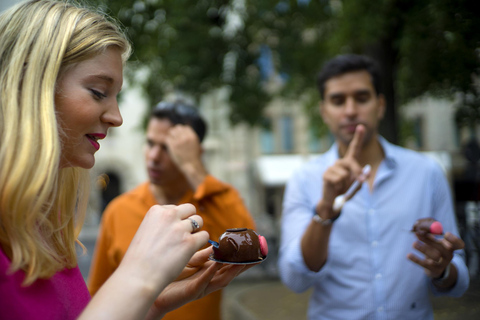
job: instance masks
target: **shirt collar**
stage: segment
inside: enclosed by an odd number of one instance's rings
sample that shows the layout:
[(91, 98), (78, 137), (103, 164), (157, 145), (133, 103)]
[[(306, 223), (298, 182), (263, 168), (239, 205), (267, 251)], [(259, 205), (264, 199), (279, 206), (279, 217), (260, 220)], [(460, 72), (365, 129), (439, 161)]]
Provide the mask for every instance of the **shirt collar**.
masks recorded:
[(396, 151), (397, 151), (394, 145), (390, 143), (383, 137), (379, 135), (378, 140), (380, 144), (384, 151), (385, 156), (384, 161), (387, 166), (388, 167), (392, 169), (396, 167), (398, 162), (397, 159), (398, 159), (398, 155)]
[[(398, 157), (395, 146), (387, 141), (386, 139), (379, 135), (378, 134), (377, 138), (383, 150), (385, 155), (384, 159), (385, 163), (388, 167), (393, 169), (397, 165), (398, 161)], [(336, 141), (326, 153), (325, 155), (330, 162), (332, 163), (339, 159), (338, 145)]]

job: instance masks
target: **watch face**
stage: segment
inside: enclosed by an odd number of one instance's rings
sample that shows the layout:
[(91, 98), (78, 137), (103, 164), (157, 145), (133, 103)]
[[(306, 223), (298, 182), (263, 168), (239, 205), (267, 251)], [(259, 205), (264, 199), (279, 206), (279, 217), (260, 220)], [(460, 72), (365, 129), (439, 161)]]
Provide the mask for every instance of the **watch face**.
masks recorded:
[(448, 264), (444, 271), (439, 278), (433, 279), (432, 278), (433, 283), (440, 284), (441, 284), (449, 277), (451, 264)]
[(315, 222), (325, 226), (332, 224), (333, 220), (331, 219), (325, 219), (325, 220), (320, 217), (319, 215), (315, 214), (313, 218), (313, 219)]

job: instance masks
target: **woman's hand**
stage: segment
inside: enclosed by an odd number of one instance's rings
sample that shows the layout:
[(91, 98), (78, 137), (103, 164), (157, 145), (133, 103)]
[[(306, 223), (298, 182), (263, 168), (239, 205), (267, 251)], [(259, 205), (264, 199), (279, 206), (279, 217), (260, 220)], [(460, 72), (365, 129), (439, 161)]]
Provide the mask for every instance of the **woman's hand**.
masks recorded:
[[(200, 228), (203, 226), (203, 219), (199, 216), (195, 214), (196, 210), (194, 206), (190, 204), (184, 204), (177, 206), (170, 205), (164, 206), (153, 206), (147, 213), (135, 235), (120, 265), (119, 269), (123, 267), (134, 267), (135, 276), (144, 278), (149, 284), (157, 286), (162, 282), (166, 281), (165, 286), (175, 279), (180, 273), (188, 262), (194, 253), (207, 243), (209, 235), (206, 231), (193, 230), (191, 219), (195, 220)], [(163, 287), (158, 289), (158, 295)]]
[[(200, 229), (203, 225), (202, 217), (195, 215), (196, 209), (192, 204), (184, 204), (179, 206), (154, 206), (148, 211), (134, 237), (122, 261), (117, 269), (99, 290), (82, 314), (81, 319), (143, 319), (157, 297), (171, 282), (177, 278), (196, 251), (197, 251), (207, 243), (209, 235), (206, 231), (198, 231), (190, 219), (194, 219)], [(191, 268), (200, 268), (195, 272), (187, 270), (183, 272), (187, 279), (199, 278), (207, 270), (206, 276), (215, 275), (216, 270), (210, 270), (194, 260)], [(211, 279), (203, 281), (208, 284)], [(178, 293), (180, 297), (186, 293)], [(203, 292), (208, 292), (206, 287)]]
[(169, 312), (189, 302), (203, 297), (211, 293), (227, 286), (236, 276), (252, 267), (256, 265), (231, 265), (223, 264), (208, 260), (209, 255), (212, 253), (212, 248), (210, 247), (198, 252), (193, 256), (176, 280), (166, 287), (164, 291), (158, 296), (147, 317), (149, 319), (156, 319), (160, 318)]

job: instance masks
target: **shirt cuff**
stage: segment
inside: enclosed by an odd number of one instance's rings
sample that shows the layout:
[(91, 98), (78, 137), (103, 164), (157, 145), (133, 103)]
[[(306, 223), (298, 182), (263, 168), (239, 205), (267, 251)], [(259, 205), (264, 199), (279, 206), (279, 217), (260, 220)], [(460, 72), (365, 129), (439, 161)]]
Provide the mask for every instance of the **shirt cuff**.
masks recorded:
[(434, 286), (431, 279), (429, 279), (430, 284), (429, 285), (432, 291), (435, 296), (440, 296), (461, 297), (465, 293), (468, 288), (469, 284), (469, 273), (467, 268), (462, 257), (458, 255), (454, 255), (454, 256), (451, 262), (455, 267), (457, 271), (457, 280), (454, 286), (447, 290), (441, 290)]
[(285, 259), (284, 263), (288, 265), (289, 272), (290, 274), (289, 278), (295, 279), (295, 281), (301, 287), (305, 287), (301, 291), (305, 290), (309, 287), (313, 285), (314, 281), (317, 281), (322, 275), (326, 273), (325, 268), (326, 270), (327, 263), (317, 272), (310, 270), (305, 263), (302, 252), (301, 247), (301, 239), (297, 238), (285, 251), (289, 253), (283, 258)]

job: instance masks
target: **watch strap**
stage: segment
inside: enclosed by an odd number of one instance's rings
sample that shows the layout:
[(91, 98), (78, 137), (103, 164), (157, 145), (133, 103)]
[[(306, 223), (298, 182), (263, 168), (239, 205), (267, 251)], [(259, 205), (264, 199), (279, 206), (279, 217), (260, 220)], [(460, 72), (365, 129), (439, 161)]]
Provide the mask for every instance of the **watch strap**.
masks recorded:
[(324, 226), (326, 226), (331, 225), (337, 218), (338, 220), (339, 215), (335, 216), (334, 218), (326, 219), (321, 218), (318, 214), (315, 214), (313, 217), (313, 221)]
[(442, 274), (439, 278), (434, 278), (432, 281), (437, 284), (441, 284), (442, 283), (447, 279), (448, 279), (450, 272), (451, 267), (451, 263), (449, 263)]

